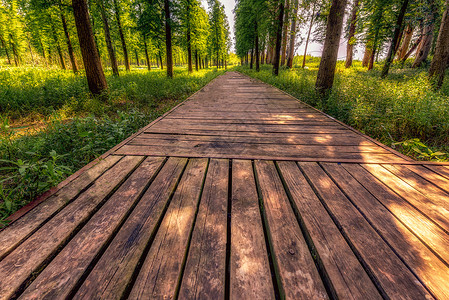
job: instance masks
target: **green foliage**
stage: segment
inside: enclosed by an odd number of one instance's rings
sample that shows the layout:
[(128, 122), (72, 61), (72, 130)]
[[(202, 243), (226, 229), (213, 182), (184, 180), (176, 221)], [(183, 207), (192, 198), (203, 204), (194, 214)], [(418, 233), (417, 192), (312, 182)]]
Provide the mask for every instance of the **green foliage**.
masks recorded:
[(334, 117), (376, 139), (392, 147), (395, 143), (418, 138), (427, 148), (440, 149), (432, 153), (423, 147), (417, 147), (422, 153), (415, 151), (410, 152), (405, 144), (399, 148), (403, 152), (421, 159), (440, 159), (446, 157), (440, 153), (449, 152), (449, 81), (445, 82), (440, 92), (433, 91), (427, 78), (426, 70), (420, 69), (393, 69), (388, 79), (379, 79), (380, 70), (376, 68), (370, 72), (361, 67), (361, 62), (354, 62), (354, 68), (344, 69), (344, 62), (338, 62), (336, 76), (333, 90), (325, 104), (321, 100), (315, 93), (314, 85), (316, 78), (319, 61), (315, 59), (307, 62), (310, 69), (295, 68), (291, 70), (285, 70), (277, 77), (271, 76), (271, 68), (264, 66), (259, 74), (240, 66), (238, 70), (271, 84), (291, 94), (301, 100), (324, 111)]

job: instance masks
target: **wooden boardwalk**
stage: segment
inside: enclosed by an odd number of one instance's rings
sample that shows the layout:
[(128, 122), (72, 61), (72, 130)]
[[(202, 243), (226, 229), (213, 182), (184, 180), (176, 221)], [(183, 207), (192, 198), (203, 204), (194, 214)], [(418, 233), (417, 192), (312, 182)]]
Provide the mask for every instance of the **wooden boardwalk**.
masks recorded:
[(315, 110), (274, 88), (234, 72), (228, 72), (211, 83), (177, 108), (145, 128), (66, 181), (32, 209), (24, 213), (0, 233), (0, 298), (41, 299), (73, 298), (78, 299), (173, 299), (328, 299), (449, 299), (449, 165), (416, 162)]

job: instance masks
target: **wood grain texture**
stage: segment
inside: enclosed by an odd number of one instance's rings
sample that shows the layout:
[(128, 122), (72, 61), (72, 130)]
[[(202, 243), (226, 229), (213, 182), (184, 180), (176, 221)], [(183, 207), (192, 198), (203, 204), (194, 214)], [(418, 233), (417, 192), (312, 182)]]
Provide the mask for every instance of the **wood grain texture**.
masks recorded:
[(68, 297), (75, 284), (87, 269), (104, 245), (111, 237), (112, 234), (123, 219), (130, 208), (138, 199), (163, 162), (163, 158), (149, 158), (144, 161), (110, 198), (107, 202), (90, 220), (75, 237), (71, 240), (24, 292), (20, 298), (25, 299)]
[(317, 163), (305, 163), (301, 162), (299, 165), (320, 196), (338, 224), (355, 250), (373, 275), (386, 295), (391, 298), (406, 299), (426, 299), (432, 297), (407, 267), (371, 226), (364, 217), (352, 204)]
[(359, 183), (341, 166), (334, 164), (323, 164), (324, 168), (339, 186), (370, 222), (375, 229), (383, 238), (396, 252), (401, 258), (431, 292), (437, 297), (441, 299), (449, 298), (449, 269), (446, 264), (442, 261), (405, 226), (401, 223), (383, 206)]
[(125, 157), (100, 177), (89, 189), (68, 205), (24, 242), (0, 262), (0, 272), (3, 278), (0, 282), (0, 299), (6, 299), (12, 296), (30, 275), (34, 272), (67, 240), (75, 229), (89, 218), (97, 206), (115, 189), (143, 158), (137, 156), (135, 157)]
[(75, 180), (60, 190), (27, 214), (22, 217), (9, 226), (0, 231), (0, 259), (2, 258), (15, 247), (22, 242), (25, 238), (38, 229), (41, 224), (69, 202), (94, 181), (105, 171), (122, 158), (119, 156), (110, 156), (93, 167), (88, 170)]
[(166, 214), (159, 228), (154, 240), (142, 266), (129, 296), (130, 299), (138, 299), (161, 298), (169, 299), (173, 298), (179, 278), (189, 239), (189, 234), (192, 228), (199, 199), (201, 194), (202, 186), (208, 162), (208, 159), (193, 159), (190, 160), (167, 210)]
[(229, 161), (222, 159), (211, 159), (210, 162), (196, 221), (191, 241), (180, 288), (179, 299), (223, 299), (225, 294), (226, 249), (227, 237), (227, 213), (228, 193), (229, 171)]
[(172, 194), (182, 172), (188, 159), (170, 158), (168, 160), (135, 208), (89, 275), (82, 284), (74, 298), (77, 299), (89, 299), (93, 298), (102, 299), (120, 299), (130, 281), (134, 271), (147, 245), (156, 233), (156, 228), (163, 215), (164, 209)]
[(232, 189), (231, 232), (230, 275), (230, 290), (229, 294), (231, 299), (274, 299), (274, 289), (267, 254), (257, 190), (251, 161), (235, 160), (232, 163)]
[(255, 168), (267, 222), (269, 235), (269, 240), (274, 253), (275, 265), (279, 275), (282, 286), (282, 290), (286, 299), (324, 299), (328, 298), (327, 294), (299, 226), (273, 162), (267, 161), (255, 161)]
[(278, 162), (278, 165), (289, 192), (295, 204), (295, 208), (298, 212), (312, 240), (317, 252), (335, 291), (336, 296), (341, 299), (382, 299), (375, 286), (343, 237), (320, 201), (297, 166), (295, 162)]

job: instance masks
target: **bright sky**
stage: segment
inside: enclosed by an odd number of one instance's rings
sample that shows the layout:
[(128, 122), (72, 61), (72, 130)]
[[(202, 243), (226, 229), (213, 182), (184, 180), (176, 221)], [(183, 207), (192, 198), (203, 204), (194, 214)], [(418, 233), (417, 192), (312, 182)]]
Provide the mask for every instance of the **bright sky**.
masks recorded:
[[(235, 6), (235, 0), (219, 0), (224, 5), (226, 14), (229, 22), (232, 40), (234, 45), (234, 15), (233, 10)], [(322, 45), (317, 43), (309, 43), (307, 54), (314, 56), (320, 56), (322, 49)], [(344, 59), (346, 55), (346, 40), (342, 37), (339, 50), (338, 57), (339, 60)], [(354, 58), (361, 59), (363, 55), (362, 49), (358, 46), (354, 55)], [(304, 53), (305, 41), (298, 48), (296, 51), (296, 54), (301, 55)], [(201, 0), (204, 7), (208, 10), (207, 0)], [(300, 32), (301, 35), (306, 35), (306, 32)], [(231, 51), (235, 51), (233, 46)]]

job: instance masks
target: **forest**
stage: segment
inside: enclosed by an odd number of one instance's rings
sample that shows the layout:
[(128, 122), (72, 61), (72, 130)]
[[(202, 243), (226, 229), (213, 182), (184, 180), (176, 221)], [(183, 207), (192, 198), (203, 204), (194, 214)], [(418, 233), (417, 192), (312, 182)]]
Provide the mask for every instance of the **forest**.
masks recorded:
[[(216, 77), (229, 70), (238, 71), (273, 85), (370, 136), (416, 159), (447, 161), (449, 148), (449, 82), (444, 78), (449, 62), (449, 1), (435, 0), (237, 0), (233, 9), (233, 37), (224, 4), (217, 0), (208, 0), (207, 5), (196, 0), (0, 0), (0, 219), (2, 223), (12, 213), (182, 101)], [(310, 56), (310, 46), (321, 45), (321, 55)], [(339, 55), (339, 49), (346, 49), (344, 56)]]

